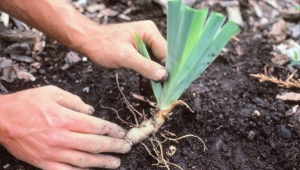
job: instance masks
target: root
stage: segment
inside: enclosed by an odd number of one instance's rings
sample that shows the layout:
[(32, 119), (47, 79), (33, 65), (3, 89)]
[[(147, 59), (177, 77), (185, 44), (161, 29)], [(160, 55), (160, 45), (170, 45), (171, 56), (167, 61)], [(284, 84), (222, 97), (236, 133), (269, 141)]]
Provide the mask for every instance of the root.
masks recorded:
[[(151, 142), (152, 151), (145, 143), (141, 142), (141, 143), (144, 147), (150, 156), (157, 161), (157, 163), (152, 165), (154, 165), (160, 167), (165, 168), (169, 170), (171, 169), (170, 166), (176, 167), (177, 168), (181, 170), (183, 170), (183, 168), (177, 164), (170, 162), (164, 157), (164, 151), (163, 146), (162, 144), (166, 141), (173, 141), (178, 142), (179, 140), (191, 137), (194, 137), (198, 139), (203, 143), (204, 147), (204, 151), (207, 150), (208, 150), (204, 142), (200, 137), (190, 134), (186, 135), (176, 138), (171, 138), (161, 134), (162, 137), (165, 138), (163, 141), (158, 140), (156, 137), (153, 137), (149, 139), (150, 144)], [(165, 131), (168, 135), (175, 136), (176, 136), (175, 134), (171, 132)], [(172, 156), (175, 152), (171, 155), (168, 155), (168, 152), (167, 154), (168, 156)]]
[(164, 158), (163, 147), (160, 141), (156, 139), (151, 139), (149, 140), (151, 143), (153, 152), (156, 154), (154, 156), (151, 151), (147, 146), (147, 145), (141, 142), (141, 143), (144, 147), (150, 156), (154, 158), (157, 162), (157, 163), (153, 165), (155, 165), (159, 167), (166, 168), (169, 170), (170, 170), (170, 166), (169, 165), (176, 167), (181, 170), (185, 170), (183, 168), (178, 165), (174, 163), (170, 162)]
[(187, 107), (190, 111), (190, 112), (194, 113), (194, 111), (187, 105), (189, 104), (187, 104), (183, 101), (181, 100), (177, 100), (179, 101), (174, 102), (170, 108), (166, 110), (163, 110), (163, 114), (165, 117), (169, 117), (169, 115), (168, 115), (175, 107), (175, 106), (179, 105), (183, 105)]
[[(132, 145), (140, 143), (144, 146), (149, 155), (154, 158), (157, 162), (156, 166), (166, 168), (169, 170), (171, 166), (175, 167), (181, 170), (184, 170), (179, 165), (170, 162), (164, 158), (164, 155), (162, 143), (168, 140), (177, 142), (179, 140), (190, 137), (194, 137), (198, 139), (203, 143), (204, 147), (204, 151), (207, 150), (206, 146), (204, 142), (200, 137), (193, 135), (187, 135), (177, 138), (172, 138), (161, 135), (165, 138), (163, 142), (161, 142), (157, 139), (153, 137), (149, 139), (152, 146), (152, 152), (146, 144), (141, 142), (150, 136), (150, 135), (154, 135), (164, 123), (167, 118), (171, 116), (171, 111), (178, 105), (184, 105), (192, 112), (194, 112), (184, 101), (180, 100), (176, 101), (169, 109), (165, 110), (159, 110), (154, 113), (150, 119), (143, 121), (139, 126), (137, 116), (138, 115), (145, 118), (145, 114), (139, 112), (129, 103), (120, 87), (118, 79), (118, 74), (116, 74), (116, 80), (118, 88), (128, 109), (130, 110), (134, 117), (137, 126), (130, 129), (126, 134), (125, 139)], [(153, 106), (155, 105), (148, 100), (139, 96), (135, 96), (135, 98), (145, 101)], [(117, 114), (117, 118), (121, 120), (121, 122), (128, 124), (129, 123), (120, 118), (117, 110), (111, 109)], [(176, 135), (170, 132), (166, 132), (173, 137), (176, 137)]]
[(133, 115), (134, 117), (134, 118), (136, 125), (139, 125), (137, 117), (136, 113), (137, 114), (141, 117), (143, 116), (143, 114), (136, 110), (129, 102), (126, 98), (121, 88), (120, 87), (118, 78), (118, 74), (116, 74), (116, 78), (117, 86), (123, 98), (123, 100), (127, 107)]
[(205, 151), (209, 149), (207, 148), (204, 141), (199, 137), (195, 135), (190, 134), (186, 135), (176, 138), (171, 138), (164, 136), (166, 135), (161, 134), (161, 136), (165, 138), (167, 140), (171, 140), (172, 141), (179, 142), (177, 141), (185, 138), (192, 137), (196, 138), (202, 142), (204, 148), (204, 152)]
[(110, 107), (108, 107), (101, 105), (101, 108), (108, 109), (109, 109), (116, 113), (117, 117), (117, 119), (118, 119), (123, 123), (129, 125), (130, 125), (130, 123), (124, 120), (119, 116), (119, 112), (115, 109)]
[(151, 101), (145, 97), (134, 93), (131, 93), (132, 96), (136, 99), (147, 103), (151, 106), (156, 108), (157, 106), (157, 104), (156, 103)]
[(131, 141), (132, 144), (136, 144), (139, 143), (144, 140), (151, 135), (156, 133), (160, 127), (164, 124), (166, 117), (167, 119), (170, 115), (169, 113), (172, 111), (175, 106), (180, 104), (183, 105), (187, 106), (192, 113), (194, 111), (184, 102), (180, 100), (178, 100), (172, 105), (170, 109), (166, 110), (161, 110), (154, 114), (151, 118), (151, 119), (144, 121), (139, 127), (135, 127), (129, 130), (126, 135), (125, 139)]

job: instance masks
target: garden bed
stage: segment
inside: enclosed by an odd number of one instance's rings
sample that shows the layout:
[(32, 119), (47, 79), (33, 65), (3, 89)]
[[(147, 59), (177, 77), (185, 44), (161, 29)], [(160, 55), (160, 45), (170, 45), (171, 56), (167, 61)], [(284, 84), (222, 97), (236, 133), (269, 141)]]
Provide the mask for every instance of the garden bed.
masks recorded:
[[(173, 156), (165, 155), (165, 159), (180, 166), (184, 169), (287, 169), (293, 170), (300, 169), (300, 153), (299, 110), (292, 114), (286, 112), (300, 102), (290, 102), (276, 99), (277, 95), (286, 92), (300, 92), (295, 88), (288, 89), (269, 82), (261, 82), (249, 75), (263, 73), (285, 80), (291, 73), (287, 66), (277, 66), (270, 60), (274, 57), (271, 53), (275, 44), (268, 35), (269, 28), (257, 29), (246, 20), (256, 15), (247, 5), (240, 5), (245, 23), (244, 27), (236, 39), (232, 39), (221, 54), (184, 94), (181, 99), (185, 101), (196, 112), (192, 113), (185, 107), (176, 107), (172, 116), (159, 131), (156, 138), (163, 140), (159, 133), (172, 132), (178, 137), (190, 134), (197, 135), (203, 139), (208, 149), (203, 152), (203, 144), (196, 138), (190, 137), (175, 141), (167, 141), (162, 144), (165, 153), (171, 145), (177, 149)], [(41, 63), (41, 67), (32, 74), (36, 77), (36, 81), (15, 80), (11, 82), (1, 81), (2, 85), (11, 93), (30, 88), (52, 84), (79, 96), (87, 103), (95, 107), (95, 112), (94, 116), (111, 121), (129, 129), (127, 125), (118, 120), (116, 113), (106, 107), (117, 109), (120, 116), (130, 122), (134, 122), (132, 115), (124, 103), (116, 82), (116, 74), (118, 74), (120, 85), (129, 102), (138, 110), (149, 116), (150, 108), (148, 104), (133, 98), (131, 93), (149, 95), (149, 92), (140, 92), (139, 75), (131, 70), (124, 69), (114, 70), (102, 68), (89, 61), (80, 61), (63, 71), (65, 55), (71, 50), (61, 45), (49, 40), (41, 54), (33, 57), (34, 61)], [(159, 5), (149, 0), (143, 1), (98, 1), (119, 12), (134, 6), (133, 10), (126, 15), (132, 20), (153, 20), (165, 37), (166, 31), (166, 17)], [(149, 155), (143, 145), (139, 144), (132, 148), (130, 153), (123, 155), (118, 155), (123, 162), (119, 170), (154, 169), (161, 169), (154, 165), (158, 162)], [(15, 158), (1, 146), (0, 149), (0, 167), (9, 170), (31, 170), (35, 168)], [(119, 17), (108, 17), (108, 23), (128, 22)], [(25, 66), (30, 64), (18, 60), (19, 64)], [(225, 9), (215, 8), (225, 13)], [(299, 75), (296, 73), (293, 78), (297, 79)], [(97, 20), (101, 23), (104, 18)], [(173, 165), (170, 169), (176, 169)], [(149, 141), (144, 142), (149, 145)]]

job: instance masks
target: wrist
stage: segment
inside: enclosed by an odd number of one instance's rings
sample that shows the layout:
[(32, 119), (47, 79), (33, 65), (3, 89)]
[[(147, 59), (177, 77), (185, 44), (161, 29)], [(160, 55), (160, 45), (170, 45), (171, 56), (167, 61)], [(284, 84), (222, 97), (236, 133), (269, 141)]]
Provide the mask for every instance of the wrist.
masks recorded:
[(91, 27), (95, 27), (97, 24), (88, 19), (80, 13), (72, 6), (65, 0), (38, 1), (32, 0), (23, 1), (15, 0), (2, 0), (0, 3), (0, 9), (12, 16), (19, 19), (36, 28), (43, 32), (50, 37), (55, 39), (65, 45), (75, 49), (79, 46), (87, 35), (90, 31)]
[(10, 123), (11, 117), (15, 116), (16, 115), (12, 115), (10, 102), (16, 100), (16, 96), (12, 96), (16, 93), (12, 94), (10, 94), (0, 95), (0, 132), (0, 145), (6, 146), (5, 145), (5, 144), (9, 135), (11, 128), (13, 125), (13, 123)]
[(6, 95), (2, 95), (1, 93), (0, 98), (0, 104), (1, 102), (0, 109), (0, 145), (4, 145), (4, 138), (6, 129), (4, 123), (5, 125), (5, 114), (4, 116), (5, 110), (4, 111), (5, 103), (5, 99)]

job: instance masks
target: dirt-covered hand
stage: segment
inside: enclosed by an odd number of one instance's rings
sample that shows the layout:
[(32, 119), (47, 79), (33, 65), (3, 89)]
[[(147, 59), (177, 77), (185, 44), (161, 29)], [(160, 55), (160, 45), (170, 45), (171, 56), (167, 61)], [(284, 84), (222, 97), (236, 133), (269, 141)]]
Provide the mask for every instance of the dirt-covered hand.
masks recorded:
[(151, 61), (140, 55), (137, 49), (137, 45), (134, 38), (134, 32), (138, 34), (146, 44), (152, 51), (154, 55), (160, 63), (164, 63), (166, 58), (166, 50), (167, 46), (166, 41), (162, 36), (156, 26), (152, 21), (141, 21), (135, 22), (128, 23), (107, 25), (97, 26), (96, 30), (89, 32), (80, 42), (80, 43), (74, 48), (87, 56), (96, 63), (102, 66), (110, 68), (118, 68), (123, 67), (132, 69), (138, 72), (144, 76), (150, 79), (157, 81), (162, 81), (167, 80), (168, 74), (165, 68), (161, 65), (155, 62)]
[(124, 140), (125, 132), (121, 127), (107, 121), (90, 116), (95, 111), (92, 107), (86, 104), (77, 96), (53, 86), (46, 86), (44, 87), (27, 90), (12, 94), (0, 96), (0, 143), (4, 146), (16, 157), (31, 164), (43, 169), (63, 170), (82, 169), (89, 167), (116, 168), (120, 165), (120, 160), (112, 156), (103, 154), (104, 152), (115, 153), (127, 153), (131, 148), (130, 144)]

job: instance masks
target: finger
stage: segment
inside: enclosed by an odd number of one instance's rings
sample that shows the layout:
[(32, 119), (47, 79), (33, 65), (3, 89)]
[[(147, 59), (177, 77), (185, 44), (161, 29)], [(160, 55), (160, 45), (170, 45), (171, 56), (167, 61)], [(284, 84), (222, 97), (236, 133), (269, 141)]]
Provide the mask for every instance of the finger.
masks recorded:
[[(146, 31), (140, 35), (142, 35), (142, 39), (146, 44), (149, 48), (150, 47), (153, 53), (158, 60), (159, 58), (160, 63), (165, 63), (166, 59), (167, 51), (167, 42), (159, 31), (157, 27), (153, 21), (144, 21), (149, 25), (147, 31)], [(143, 31), (146, 29), (140, 29)]]
[(75, 167), (71, 165), (66, 164), (58, 162), (47, 162), (43, 164), (42, 164), (40, 168), (48, 170), (84, 170), (86, 169), (82, 168)]
[(118, 138), (124, 138), (125, 136), (125, 130), (119, 126), (113, 123), (106, 121), (102, 119), (87, 115), (71, 110), (67, 108), (63, 107), (59, 108), (59, 113), (60, 112), (66, 116), (67, 117), (61, 118), (63, 120), (57, 120), (62, 122), (61, 125), (62, 127), (67, 129), (71, 131), (83, 133), (101, 135), (113, 137)]
[(81, 98), (76, 95), (75, 95), (63, 90), (62, 90), (54, 96), (55, 101), (62, 106), (63, 106), (75, 111), (87, 114), (91, 114), (94, 113), (94, 108), (91, 106), (84, 103), (81, 99)]
[(132, 47), (131, 48), (129, 47), (127, 55), (129, 55), (127, 57), (128, 59), (123, 62), (123, 66), (134, 70), (142, 75), (147, 78), (156, 81), (164, 81), (168, 78), (168, 74), (166, 69), (164, 67), (157, 63), (147, 59), (138, 53), (138, 51)]
[(109, 152), (110, 153), (126, 153), (130, 151), (131, 149), (131, 145), (126, 141), (122, 139), (120, 139), (104, 136), (85, 134), (70, 132), (66, 131), (63, 135), (61, 134), (62, 137), (57, 138), (57, 141), (54, 143), (55, 147), (67, 148), (96, 154), (99, 153)]
[(120, 159), (109, 155), (95, 154), (91, 154), (74, 150), (64, 150), (57, 153), (56, 154), (58, 155), (57, 160), (58, 161), (65, 163), (71, 164), (71, 165), (82, 168), (95, 167), (100, 168), (115, 169), (119, 167), (121, 162), (120, 163)]

